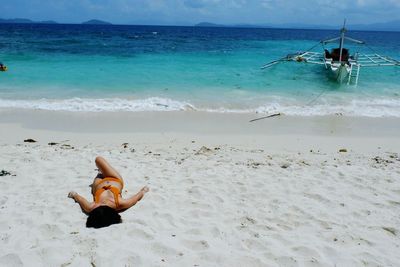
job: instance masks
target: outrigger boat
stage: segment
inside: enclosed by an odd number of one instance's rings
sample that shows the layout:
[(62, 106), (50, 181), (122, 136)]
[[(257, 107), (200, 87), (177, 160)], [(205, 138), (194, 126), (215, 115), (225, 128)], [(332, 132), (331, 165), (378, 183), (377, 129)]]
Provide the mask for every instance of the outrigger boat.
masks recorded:
[[(400, 61), (394, 59), (389, 57), (380, 55), (374, 52), (371, 54), (361, 54), (357, 52), (351, 55), (349, 49), (345, 48), (344, 45), (345, 40), (353, 43), (365, 45), (365, 42), (345, 36), (346, 30), (344, 21), (344, 24), (341, 30), (341, 34), (339, 37), (323, 40), (305, 52), (301, 52), (293, 54), (289, 54), (282, 58), (268, 63), (261, 67), (261, 69), (265, 69), (282, 62), (289, 61), (301, 62), (320, 65), (324, 65), (325, 68), (330, 71), (334, 79), (341, 83), (353, 84), (357, 85), (359, 80), (360, 68), (365, 67), (396, 66), (400, 66)], [(330, 51), (325, 48), (325, 44), (336, 42), (339, 41), (339, 47), (335, 48)], [(312, 50), (319, 44), (323, 45), (324, 52), (313, 52)]]

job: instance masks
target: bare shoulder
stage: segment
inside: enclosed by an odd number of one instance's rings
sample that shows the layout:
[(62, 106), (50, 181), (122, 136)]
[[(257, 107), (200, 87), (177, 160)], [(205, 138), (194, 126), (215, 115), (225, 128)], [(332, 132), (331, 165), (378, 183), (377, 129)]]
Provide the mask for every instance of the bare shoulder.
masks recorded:
[(122, 212), (130, 208), (131, 206), (128, 199), (125, 199), (121, 197), (119, 200), (119, 206), (117, 207), (117, 211), (120, 212)]
[(90, 213), (92, 211), (101, 205), (98, 203), (93, 202), (89, 203), (88, 209)]

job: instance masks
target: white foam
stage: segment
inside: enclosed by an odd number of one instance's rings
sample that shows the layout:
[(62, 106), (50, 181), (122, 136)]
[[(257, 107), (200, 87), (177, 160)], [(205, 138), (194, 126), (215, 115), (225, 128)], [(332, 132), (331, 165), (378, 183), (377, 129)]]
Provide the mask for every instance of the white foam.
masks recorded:
[(338, 104), (332, 104), (327, 101), (323, 104), (307, 105), (286, 105), (278, 103), (275, 103), (257, 108), (255, 112), (264, 113), (273, 113), (280, 112), (287, 115), (308, 116), (321, 116), (339, 114), (347, 116), (368, 117), (400, 117), (400, 100), (390, 99), (369, 99), (367, 100), (352, 100), (346, 103)]
[(61, 99), (14, 100), (0, 99), (0, 108), (6, 109), (10, 108), (25, 109), (63, 111), (80, 112), (112, 112), (125, 111), (129, 112), (150, 111), (201, 111), (219, 113), (263, 113), (268, 114), (280, 112), (286, 115), (301, 116), (321, 116), (339, 114), (346, 116), (377, 117), (400, 117), (400, 99), (392, 99), (386, 98), (374, 99), (370, 98), (366, 99), (355, 99), (344, 102), (331, 99), (326, 99), (319, 101), (319, 104), (307, 105), (297, 102), (292, 99), (274, 99), (274, 100), (254, 108), (247, 106), (231, 108), (227, 108), (223, 106), (211, 108), (204, 104), (197, 107), (189, 102), (173, 100), (167, 98), (151, 97), (143, 99), (122, 99), (118, 98), (100, 99), (87, 99), (83, 98)]
[(164, 98), (152, 97), (145, 99), (129, 100), (116, 98), (104, 99), (88, 99), (76, 98), (61, 100), (40, 99), (38, 100), (10, 100), (0, 99), (0, 108), (13, 108), (24, 109), (47, 110), (61, 111), (84, 112), (98, 112), (105, 111), (109, 112), (120, 111), (170, 111), (189, 110), (194, 109), (189, 103), (181, 102)]

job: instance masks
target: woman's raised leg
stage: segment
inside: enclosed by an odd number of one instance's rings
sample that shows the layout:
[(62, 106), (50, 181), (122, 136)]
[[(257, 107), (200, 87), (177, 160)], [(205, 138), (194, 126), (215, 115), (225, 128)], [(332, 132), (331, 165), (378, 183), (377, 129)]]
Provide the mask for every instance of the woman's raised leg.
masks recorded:
[(123, 181), (122, 176), (102, 157), (101, 156), (97, 156), (95, 160), (96, 165), (101, 173), (102, 173), (104, 177), (112, 177), (117, 178), (121, 180), (122, 183)]

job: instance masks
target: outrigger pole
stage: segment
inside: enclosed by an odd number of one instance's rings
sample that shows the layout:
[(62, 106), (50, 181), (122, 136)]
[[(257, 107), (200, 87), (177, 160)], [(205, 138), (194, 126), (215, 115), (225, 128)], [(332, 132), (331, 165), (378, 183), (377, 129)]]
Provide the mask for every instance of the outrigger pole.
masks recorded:
[(320, 43), (316, 43), (314, 46), (307, 50), (303, 52), (299, 52), (286, 55), (286, 56), (268, 63), (259, 68), (261, 69), (265, 69), (270, 67), (276, 64), (286, 61), (291, 61), (295, 60), (299, 62), (300, 62), (303, 60), (301, 56), (317, 47)]
[(300, 54), (298, 53), (296, 54), (289, 54), (286, 56), (276, 60), (270, 62), (262, 66), (261, 69), (264, 69), (270, 67), (283, 61), (290, 61), (296, 56)]

